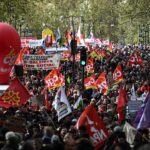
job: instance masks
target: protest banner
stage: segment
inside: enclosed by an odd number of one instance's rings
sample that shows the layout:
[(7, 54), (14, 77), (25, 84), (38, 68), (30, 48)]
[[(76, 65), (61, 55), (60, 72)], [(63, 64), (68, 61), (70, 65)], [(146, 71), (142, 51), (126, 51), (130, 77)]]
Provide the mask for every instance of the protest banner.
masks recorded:
[(39, 39), (41, 40), (31, 40), (29, 41), (29, 45), (31, 48), (38, 47), (44, 47), (45, 46), (44, 39)]
[(38, 39), (35, 37), (23, 37), (25, 38), (21, 38), (21, 46), (22, 48), (27, 47), (29, 47), (29, 41)]
[(27, 70), (50, 70), (54, 68), (58, 68), (60, 60), (60, 54), (57, 54), (53, 55), (25, 55), (23, 56), (24, 68)]

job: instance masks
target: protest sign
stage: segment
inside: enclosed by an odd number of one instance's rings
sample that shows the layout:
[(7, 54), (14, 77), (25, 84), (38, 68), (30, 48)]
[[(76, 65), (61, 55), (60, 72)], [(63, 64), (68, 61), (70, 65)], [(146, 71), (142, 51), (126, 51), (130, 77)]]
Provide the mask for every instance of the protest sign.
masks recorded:
[(58, 68), (60, 60), (60, 54), (56, 54), (52, 55), (25, 55), (23, 56), (24, 68), (27, 70), (50, 70), (54, 68)]

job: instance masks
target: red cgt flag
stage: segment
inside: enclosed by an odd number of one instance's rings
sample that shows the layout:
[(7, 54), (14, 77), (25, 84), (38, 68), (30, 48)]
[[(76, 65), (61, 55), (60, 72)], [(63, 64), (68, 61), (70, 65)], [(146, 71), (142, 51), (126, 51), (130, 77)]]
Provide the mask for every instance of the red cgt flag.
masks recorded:
[(87, 73), (94, 73), (94, 60), (95, 59), (91, 58), (87, 61), (86, 69)]
[(18, 79), (14, 79), (11, 83), (9, 87), (5, 92), (0, 98), (0, 107), (4, 107), (6, 108), (13, 107), (17, 107), (26, 103), (29, 98), (31, 97), (26, 89), (20, 82)]
[(85, 126), (87, 132), (90, 137), (91, 141), (92, 141), (94, 146), (96, 150), (100, 148), (102, 145), (103, 147), (104, 142), (108, 137), (108, 132), (103, 122), (99, 116), (98, 116), (97, 112), (92, 104), (88, 106), (87, 106), (84, 111), (79, 118), (76, 124), (76, 128), (79, 129), (80, 127)]
[(108, 84), (106, 80), (106, 78), (104, 72), (102, 72), (96, 81), (96, 84), (99, 90), (103, 90), (103, 94), (106, 95), (107, 95), (108, 91)]
[(121, 82), (123, 79), (123, 74), (121, 65), (118, 65), (115, 70), (113, 74), (113, 80), (115, 84)]
[(61, 82), (59, 78), (58, 73), (56, 69), (54, 69), (44, 78), (46, 79), (44, 79), (48, 89), (50, 90), (53, 89), (57, 88), (61, 86)]
[(92, 75), (91, 76), (84, 79), (84, 85), (86, 90), (89, 89), (97, 89), (97, 87), (95, 83), (95, 75), (94, 74)]

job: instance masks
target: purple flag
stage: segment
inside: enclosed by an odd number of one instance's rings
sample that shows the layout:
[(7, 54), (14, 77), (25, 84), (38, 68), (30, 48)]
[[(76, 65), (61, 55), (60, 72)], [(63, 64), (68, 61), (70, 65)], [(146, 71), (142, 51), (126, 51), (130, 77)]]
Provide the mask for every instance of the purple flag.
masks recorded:
[[(133, 123), (134, 127), (139, 128), (139, 125), (142, 124), (140, 123), (142, 120), (141, 119), (142, 119), (142, 116), (144, 117), (143, 115), (144, 115), (145, 110), (147, 112), (146, 109), (148, 109), (147, 105), (149, 105), (150, 104), (150, 93), (146, 96), (146, 98), (143, 104), (138, 112), (137, 112), (137, 114)], [(150, 116), (150, 112), (148, 112)], [(149, 118), (149, 121), (150, 121), (150, 118)], [(150, 108), (150, 107), (149, 107)], [(148, 120), (147, 120), (148, 121)], [(140, 128), (141, 128), (141, 127)]]

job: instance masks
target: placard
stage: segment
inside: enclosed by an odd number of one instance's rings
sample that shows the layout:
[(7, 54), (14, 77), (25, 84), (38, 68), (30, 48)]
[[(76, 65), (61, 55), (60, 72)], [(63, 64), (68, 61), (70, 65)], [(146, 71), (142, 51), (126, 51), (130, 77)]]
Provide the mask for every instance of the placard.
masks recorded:
[(27, 70), (50, 70), (54, 68), (58, 68), (59, 67), (60, 59), (60, 54), (55, 54), (53, 55), (24, 55), (23, 58), (24, 68)]
[(128, 109), (129, 113), (132, 113), (138, 111), (141, 106), (143, 102), (141, 101), (129, 101), (128, 104)]
[(43, 47), (44, 45), (44, 39), (39, 39), (41, 40), (31, 40), (29, 41), (29, 45), (31, 48), (36, 47)]
[(23, 37), (25, 38), (21, 38), (21, 46), (22, 48), (27, 47), (29, 47), (29, 41), (38, 39), (35, 37)]

